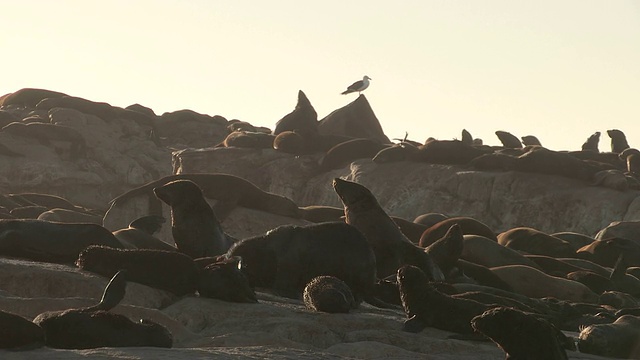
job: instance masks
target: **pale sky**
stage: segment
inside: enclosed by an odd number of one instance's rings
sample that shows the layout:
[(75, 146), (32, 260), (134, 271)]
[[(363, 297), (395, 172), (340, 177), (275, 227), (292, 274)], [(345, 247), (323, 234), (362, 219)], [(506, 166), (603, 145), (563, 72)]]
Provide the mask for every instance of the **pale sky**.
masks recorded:
[(495, 130), (506, 130), (518, 136), (536, 135), (546, 147), (557, 150), (577, 150), (594, 131), (602, 132), (600, 150), (610, 150), (606, 129), (617, 128), (625, 132), (632, 147), (640, 147), (640, 0), (517, 0), (319, 1), (113, 0), (105, 1), (83, 0), (0, 0), (0, 42), (2, 49), (0, 95), (26, 87), (43, 88), (123, 107), (136, 103), (150, 107), (158, 114), (183, 109), (242, 120), (273, 129), (278, 120), (295, 108), (298, 90), (304, 91), (321, 118), (354, 100), (358, 94), (339, 95), (348, 85), (366, 75), (373, 79), (365, 94), (389, 138), (401, 138), (407, 130), (411, 140), (423, 141), (430, 136), (440, 139), (460, 138), (462, 128), (491, 145), (499, 145)]

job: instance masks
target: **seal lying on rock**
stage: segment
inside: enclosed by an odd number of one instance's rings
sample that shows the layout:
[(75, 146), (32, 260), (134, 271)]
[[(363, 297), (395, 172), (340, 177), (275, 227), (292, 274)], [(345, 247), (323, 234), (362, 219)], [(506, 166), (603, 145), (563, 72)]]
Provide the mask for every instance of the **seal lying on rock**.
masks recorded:
[(102, 245), (121, 249), (121, 244), (110, 231), (97, 224), (67, 223), (58, 223), (41, 220), (21, 219), (2, 219), (0, 223), (0, 255), (17, 257), (31, 260), (56, 263), (73, 263), (84, 248), (91, 245)]
[(189, 180), (176, 180), (159, 187), (154, 188), (154, 192), (158, 198), (171, 207), (172, 229), (172, 234), (178, 250), (194, 258), (219, 255), (224, 253), (231, 247), (232, 239), (225, 234), (216, 216), (204, 197), (201, 189), (193, 182)]
[(308, 309), (320, 312), (335, 313), (347, 313), (356, 306), (351, 290), (345, 282), (333, 276), (319, 276), (312, 279), (305, 287), (303, 294), (303, 298), (305, 305)]
[(370, 190), (364, 186), (351, 181), (335, 178), (333, 182), (333, 187), (343, 203), (346, 222), (360, 231), (366, 238), (375, 253), (378, 275), (382, 278), (394, 274), (399, 267), (405, 264), (411, 264), (419, 267), (430, 277), (437, 281), (445, 280), (441, 270), (432, 259), (424, 250), (410, 241), (386, 213)]
[(39, 315), (34, 319), (34, 323), (40, 326), (45, 331), (46, 345), (53, 348), (76, 349), (85, 349), (101, 347), (120, 347), (139, 346), (172, 347), (172, 336), (162, 325), (146, 320), (134, 322), (124, 316), (108, 312), (124, 298), (126, 282), (124, 273), (117, 272), (106, 287), (101, 302), (93, 307), (46, 312)]
[(577, 345), (580, 352), (610, 357), (623, 358), (630, 358), (637, 359), (640, 355), (640, 349), (638, 346), (640, 339), (640, 317), (629, 315), (623, 315), (611, 324), (601, 324), (588, 326), (581, 331), (578, 340)]
[(356, 228), (342, 222), (328, 222), (306, 226), (295, 226), (287, 225), (278, 227), (263, 235), (242, 240), (233, 245), (227, 253), (226, 257), (241, 256), (243, 264), (242, 269), (252, 286), (272, 289), (279, 295), (291, 298), (300, 298), (307, 283), (316, 276), (325, 275), (335, 276), (343, 281), (352, 289), (355, 301), (359, 303), (362, 299), (377, 307), (392, 307), (374, 297), (376, 278), (375, 255), (366, 239)]
[(172, 251), (176, 251), (176, 248), (152, 236), (161, 229), (162, 225), (166, 220), (161, 216), (153, 215), (149, 215), (137, 219), (131, 222), (127, 228), (117, 230), (113, 232), (114, 236), (120, 241), (125, 248), (132, 249), (154, 249)]
[(498, 307), (489, 310), (473, 318), (470, 323), (473, 329), (487, 336), (504, 351), (507, 359), (522, 359), (568, 360), (567, 354), (559, 340), (559, 336), (566, 338), (560, 331), (547, 321), (515, 309), (506, 307)]
[(199, 295), (203, 297), (219, 299), (223, 301), (245, 303), (257, 303), (256, 294), (250, 286), (247, 278), (241, 271), (241, 260), (238, 256), (233, 258), (220, 260), (208, 265), (199, 271), (197, 282), (197, 288)]
[(22, 349), (30, 349), (43, 346), (45, 342), (44, 333), (43, 329), (37, 325), (21, 316), (0, 310), (0, 349), (11, 349), (15, 350)]

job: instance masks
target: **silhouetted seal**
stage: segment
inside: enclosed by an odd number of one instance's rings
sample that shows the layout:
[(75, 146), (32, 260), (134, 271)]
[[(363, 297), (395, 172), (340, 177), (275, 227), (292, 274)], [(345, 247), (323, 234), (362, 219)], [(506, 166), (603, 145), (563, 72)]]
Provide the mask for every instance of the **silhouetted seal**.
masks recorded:
[(444, 236), (425, 248), (425, 252), (430, 255), (433, 260), (438, 266), (444, 274), (448, 274), (451, 269), (455, 267), (462, 253), (464, 242), (462, 230), (460, 226), (454, 223), (449, 229)]
[(640, 150), (633, 148), (627, 148), (618, 155), (620, 159), (626, 162), (627, 168), (626, 166), (627, 173), (632, 174), (636, 176), (640, 176)]
[(295, 226), (287, 225), (278, 227), (260, 236), (244, 239), (234, 244), (227, 253), (227, 257), (238, 256), (242, 258), (242, 269), (252, 286), (271, 289), (278, 295), (293, 298), (300, 298), (307, 283), (316, 276), (325, 275), (335, 276), (343, 281), (352, 289), (355, 301), (359, 303), (362, 299), (375, 306), (390, 307), (373, 296), (376, 279), (376, 258), (366, 238), (354, 227), (343, 222), (328, 222), (306, 226)]
[(44, 346), (45, 342), (45, 335), (42, 328), (27, 319), (15, 314), (3, 311), (0, 311), (0, 349), (10, 349), (14, 350), (25, 349), (30, 349)]
[(449, 230), (452, 225), (456, 224), (460, 227), (463, 234), (467, 235), (471, 234), (480, 235), (493, 240), (497, 241), (496, 234), (488, 226), (476, 219), (468, 217), (450, 217), (439, 222), (433, 225), (429, 228), (425, 230), (420, 239), (419, 245), (422, 247), (426, 247), (442, 237)]
[(502, 144), (505, 148), (513, 148), (518, 149), (523, 148), (523, 146), (521, 142), (517, 137), (510, 133), (505, 131), (501, 131), (499, 130), (494, 132)]
[(178, 250), (176, 248), (152, 236), (161, 229), (162, 225), (166, 220), (162, 216), (154, 215), (149, 215), (147, 216), (141, 217), (131, 222), (127, 228), (117, 230), (113, 232), (114, 236), (121, 242), (124, 248), (131, 249), (154, 249), (172, 251)]
[(477, 301), (461, 298), (455, 298), (440, 292), (431, 285), (426, 275), (419, 268), (409, 265), (404, 265), (397, 270), (397, 279), (403, 308), (407, 317), (403, 327), (403, 331), (420, 332), (427, 326), (458, 333), (473, 333), (470, 322), (473, 317), (481, 314), (492, 306), (483, 304)]
[(578, 338), (577, 345), (580, 352), (610, 357), (621, 358), (632, 358), (637, 359), (640, 355), (640, 349), (637, 344), (640, 340), (640, 317), (629, 315), (623, 315), (611, 324), (601, 324), (588, 326), (581, 331)]
[(18, 257), (38, 261), (58, 263), (73, 263), (84, 248), (91, 245), (103, 245), (121, 249), (121, 244), (110, 231), (97, 224), (67, 223), (57, 223), (40, 220), (22, 219), (1, 219), (0, 224), (0, 255)]
[(598, 145), (600, 138), (601, 133), (599, 132), (595, 132), (595, 133), (588, 137), (584, 144), (581, 146), (582, 151), (590, 151), (598, 153), (599, 151)]
[(538, 140), (536, 136), (531, 135), (521, 136), (522, 144), (525, 146), (542, 146), (541, 142)]
[(85, 308), (46, 312), (37, 316), (33, 322), (41, 327), (45, 333), (46, 344), (48, 347), (69, 349), (85, 349), (101, 347), (124, 347), (139, 346), (172, 347), (172, 336), (162, 325), (146, 320), (134, 322), (124, 316), (108, 312), (124, 298), (126, 283), (124, 273), (118, 272), (113, 277), (106, 287), (101, 301), (97, 305)]
[(617, 129), (606, 130), (608, 135), (611, 139), (611, 152), (619, 154), (623, 152), (626, 149), (630, 147), (627, 141), (625, 134), (621, 131)]
[(356, 306), (351, 290), (345, 282), (333, 276), (328, 276), (319, 276), (314, 278), (305, 286), (303, 294), (303, 300), (307, 308), (314, 311), (332, 313), (347, 313)]
[(208, 265), (199, 271), (197, 282), (197, 289), (200, 296), (209, 298), (213, 298), (229, 302), (250, 303), (257, 303), (256, 294), (250, 286), (248, 280), (241, 270), (242, 265), (240, 257), (233, 257), (229, 259), (221, 259)]
[(568, 360), (567, 354), (558, 337), (566, 337), (548, 321), (522, 311), (507, 307), (497, 307), (486, 311), (482, 314), (471, 319), (471, 326), (477, 331), (488, 337), (504, 351), (507, 359), (529, 359)]
[(178, 250), (194, 258), (219, 255), (225, 253), (232, 244), (232, 239), (225, 234), (216, 216), (204, 197), (201, 189), (193, 182), (189, 180), (176, 180), (153, 189), (156, 196), (171, 207), (172, 232), (175, 243)]
[(365, 186), (338, 178), (334, 178), (333, 187), (344, 205), (345, 221), (360, 231), (366, 238), (375, 253), (378, 275), (382, 278), (393, 274), (402, 264), (411, 264), (419, 267), (432, 278), (438, 281), (445, 280), (442, 272), (428, 254), (421, 248), (412, 243), (401, 231), (380, 205), (374, 195)]

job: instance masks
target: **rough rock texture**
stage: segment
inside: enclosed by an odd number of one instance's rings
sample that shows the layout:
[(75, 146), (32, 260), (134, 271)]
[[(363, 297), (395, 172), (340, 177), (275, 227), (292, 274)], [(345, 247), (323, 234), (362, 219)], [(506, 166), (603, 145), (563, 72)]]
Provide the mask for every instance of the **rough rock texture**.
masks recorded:
[[(72, 144), (68, 141), (42, 139), (35, 136), (27, 137), (0, 131), (0, 191), (4, 193), (21, 192), (35, 192), (59, 195), (84, 207), (106, 210), (107, 204), (111, 199), (127, 190), (171, 173), (170, 161), (172, 149), (183, 149), (189, 146), (200, 147), (212, 146), (223, 140), (227, 133), (228, 121), (222, 117), (204, 115), (188, 110), (176, 111), (159, 116), (139, 105), (129, 110), (41, 89), (22, 89), (6, 96), (0, 102), (0, 109), (3, 115), (0, 124), (5, 127), (9, 121), (42, 122), (69, 127), (78, 132), (87, 146), (86, 155), (73, 160), (69, 154)], [(4, 147), (17, 155), (6, 152)]]
[(324, 135), (344, 135), (356, 138), (372, 138), (384, 144), (390, 143), (390, 141), (383, 131), (380, 124), (369, 103), (364, 95), (359, 95), (357, 99), (345, 106), (334, 111), (321, 120), (318, 127), (319, 134)]
[(518, 226), (528, 226), (544, 232), (573, 231), (593, 236), (612, 221), (640, 219), (640, 191), (622, 192), (602, 187), (593, 186), (583, 181), (550, 175), (516, 172), (496, 172), (472, 171), (463, 166), (454, 166), (407, 162), (377, 164), (367, 159), (355, 161), (341, 169), (319, 174), (315, 172), (317, 158), (313, 156), (294, 156), (267, 149), (260, 150), (227, 148), (190, 150), (174, 153), (174, 171), (178, 173), (222, 172), (240, 176), (252, 182), (264, 190), (289, 197), (300, 206), (317, 205), (342, 206), (330, 185), (333, 178), (340, 177), (363, 184), (372, 191), (380, 203), (391, 215), (412, 219), (421, 214), (432, 212), (443, 213), (450, 216), (469, 216), (482, 221), (495, 231), (499, 232)]

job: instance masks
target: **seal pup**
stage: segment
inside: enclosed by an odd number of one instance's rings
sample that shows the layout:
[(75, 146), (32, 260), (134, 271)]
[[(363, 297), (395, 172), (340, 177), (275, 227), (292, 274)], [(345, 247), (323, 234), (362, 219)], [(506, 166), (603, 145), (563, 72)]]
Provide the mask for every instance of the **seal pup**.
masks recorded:
[(444, 275), (432, 259), (424, 250), (410, 241), (402, 232), (380, 205), (375, 197), (368, 188), (357, 183), (334, 177), (333, 188), (343, 203), (346, 223), (352, 225), (364, 235), (375, 252), (378, 276), (382, 278), (394, 274), (401, 265), (408, 264), (414, 265), (419, 267), (434, 280), (439, 281), (444, 280)]
[(397, 279), (403, 308), (407, 317), (402, 330), (416, 333), (421, 331), (428, 326), (448, 331), (465, 334), (470, 334), (474, 331), (471, 326), (470, 322), (472, 318), (497, 305), (488, 305), (472, 300), (461, 298), (455, 298), (440, 292), (430, 284), (429, 280), (422, 270), (412, 265), (404, 265), (397, 270)]
[(305, 287), (315, 276), (328, 275), (335, 276), (346, 283), (352, 289), (355, 302), (359, 303), (364, 299), (367, 303), (379, 307), (393, 307), (374, 297), (376, 279), (376, 258), (371, 246), (363, 234), (354, 227), (343, 222), (327, 222), (305, 226), (286, 225), (280, 226), (262, 235), (241, 240), (233, 245), (226, 254), (227, 258), (238, 256), (242, 258), (242, 270), (252, 286), (256, 287), (272, 289), (277, 295), (297, 299), (301, 299)]
[(632, 358), (637, 359), (640, 355), (640, 350), (637, 345), (640, 340), (640, 317), (629, 315), (623, 315), (610, 324), (600, 324), (588, 326), (581, 331), (578, 338), (577, 345), (580, 352), (603, 356), (619, 358)]
[(233, 240), (225, 234), (216, 216), (204, 197), (201, 188), (191, 180), (175, 180), (153, 189), (156, 196), (171, 207), (172, 233), (177, 249), (193, 258), (212, 256), (224, 254), (230, 247)]
[(566, 342), (566, 336), (546, 320), (540, 318), (522, 311), (507, 307), (497, 307), (486, 311), (482, 314), (471, 319), (471, 325), (473, 329), (487, 336), (505, 352), (505, 359), (556, 360), (568, 360), (568, 356), (559, 339), (560, 335)]
[(45, 331), (46, 346), (54, 348), (73, 349), (85, 349), (101, 347), (124, 347), (137, 346), (172, 347), (172, 336), (165, 327), (145, 319), (135, 323), (125, 316), (108, 312), (121, 301), (125, 293), (126, 284), (125, 273), (117, 272), (105, 288), (101, 301), (95, 306), (84, 308), (45, 312), (37, 316), (33, 322), (41, 327)]
[(314, 278), (305, 286), (303, 294), (303, 301), (308, 309), (319, 312), (336, 313), (347, 313), (356, 306), (351, 290), (345, 282), (333, 276), (328, 276), (319, 276)]

